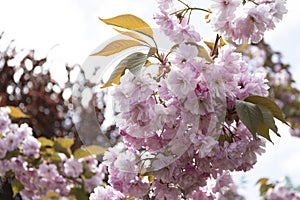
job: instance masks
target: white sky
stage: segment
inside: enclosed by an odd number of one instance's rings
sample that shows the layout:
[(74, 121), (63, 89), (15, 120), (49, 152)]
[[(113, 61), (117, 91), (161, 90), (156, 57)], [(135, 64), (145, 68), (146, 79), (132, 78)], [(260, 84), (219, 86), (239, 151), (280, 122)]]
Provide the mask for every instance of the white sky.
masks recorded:
[[(115, 34), (110, 27), (106, 26), (98, 20), (98, 17), (107, 18), (121, 14), (129, 13), (134, 14), (142, 18), (150, 24), (154, 25), (152, 18), (155, 0), (79, 0), (18, 0), (0, 0), (0, 31), (5, 31), (4, 39), (8, 40), (15, 39), (18, 48), (35, 49), (37, 54), (43, 56), (49, 55), (52, 60), (55, 72), (67, 62), (71, 64), (82, 64), (89, 54), (100, 44)], [(282, 138), (274, 140), (275, 145), (269, 144), (267, 148), (267, 153), (260, 157), (258, 162), (254, 169), (246, 173), (238, 173), (246, 176), (247, 184), (247, 188), (241, 192), (249, 199), (257, 199), (258, 189), (254, 185), (257, 180), (262, 177), (268, 177), (274, 180), (289, 175), (295, 183), (300, 184), (300, 139), (291, 137), (284, 126), (281, 133)], [(298, 58), (300, 58), (300, 44), (299, 40), (300, 30), (300, 24), (299, 5), (298, 1), (289, 0), (287, 4), (289, 12), (281, 23), (277, 25), (276, 30), (266, 34), (266, 39), (274, 49), (279, 50), (284, 54), (284, 60), (293, 66), (294, 77), (299, 80), (300, 67), (298, 67)], [(197, 2), (196, 0), (192, 0), (189, 2)], [(56, 77), (61, 73), (55, 73)]]

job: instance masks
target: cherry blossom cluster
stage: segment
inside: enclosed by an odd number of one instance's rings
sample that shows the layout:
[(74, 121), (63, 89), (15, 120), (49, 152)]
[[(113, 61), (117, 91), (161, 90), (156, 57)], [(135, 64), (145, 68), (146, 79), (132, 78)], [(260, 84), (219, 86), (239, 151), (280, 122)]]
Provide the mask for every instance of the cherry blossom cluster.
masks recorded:
[[(248, 42), (258, 43), (263, 37), (265, 31), (275, 29), (275, 23), (281, 21), (283, 15), (287, 13), (287, 10), (285, 6), (286, 0), (244, 0), (246, 1), (238, 0), (213, 0), (213, 4), (210, 6), (210, 10), (205, 10), (210, 14), (209, 21), (215, 31), (220, 33), (225, 37), (230, 39), (237, 43), (250, 43)], [(200, 35), (195, 31), (193, 26), (188, 25), (189, 19), (183, 15), (188, 12), (182, 12), (174, 7), (173, 0), (158, 0), (160, 12), (155, 15), (155, 18), (163, 31), (178, 43), (183, 42), (188, 37), (194, 41), (200, 41)]]
[[(250, 96), (258, 96), (265, 97), (269, 95), (266, 77), (266, 71), (262, 69), (264, 59), (259, 59), (254, 62), (242, 56), (233, 45), (218, 45), (219, 35), (209, 55), (203, 46), (197, 45), (201, 40), (200, 35), (190, 23), (190, 15), (193, 10), (201, 10), (209, 13), (209, 18), (214, 30), (236, 43), (260, 42), (265, 31), (274, 29), (274, 23), (281, 20), (282, 15), (286, 13), (285, 0), (261, 1), (215, 0), (210, 10), (190, 7), (182, 1), (177, 0), (187, 8), (179, 10), (174, 7), (174, 0), (158, 0), (159, 10), (154, 16), (159, 27), (175, 45), (166, 53), (160, 53), (158, 47), (155, 56), (159, 61), (141, 69), (138, 73), (127, 69), (121, 74), (120, 83), (114, 86), (110, 91), (117, 114), (115, 121), (120, 130), (120, 134), (123, 138), (123, 142), (109, 149), (104, 155), (104, 165), (108, 166), (108, 186), (96, 188), (89, 199), (96, 199), (105, 192), (110, 193), (114, 199), (152, 197), (159, 199), (243, 199), (237, 193), (229, 173), (231, 171), (246, 171), (251, 169), (257, 160), (257, 155), (264, 153), (265, 139), (258, 135), (254, 135), (239, 118), (236, 109), (236, 102), (244, 100)], [(263, 53), (257, 57), (264, 57)], [(209, 188), (209, 181), (213, 182)]]
[(257, 184), (261, 185), (260, 186), (260, 196), (268, 200), (287, 199), (296, 200), (300, 200), (300, 196), (299, 187), (294, 186), (289, 177), (285, 177), (285, 178), (272, 183), (270, 183), (268, 178), (262, 178), (257, 181)]
[[(167, 66), (158, 65), (158, 68), (171, 68), (166, 76), (158, 81), (154, 76), (149, 78), (148, 74), (135, 77), (129, 70), (121, 79), (121, 84), (115, 87), (112, 93), (119, 113), (116, 119), (117, 124), (123, 137), (126, 148), (121, 149), (117, 147), (109, 150), (104, 157), (109, 168), (109, 182), (114, 188), (123, 193), (135, 197), (140, 197), (151, 191), (157, 196), (163, 195), (173, 197), (182, 195), (181, 190), (185, 191), (186, 195), (190, 194), (201, 187), (205, 187), (209, 178), (216, 178), (226, 170), (241, 170), (246, 171), (252, 168), (256, 161), (256, 155), (264, 152), (265, 141), (258, 136), (255, 140), (244, 124), (235, 121), (234, 103), (237, 98), (242, 100), (251, 95), (266, 96), (268, 87), (265, 83), (263, 78), (250, 73), (240, 54), (234, 52), (233, 48), (225, 46), (220, 49), (219, 56), (211, 63), (207, 64), (204, 59), (197, 59), (197, 49), (192, 45), (181, 44), (176, 51), (174, 59), (169, 61)], [(151, 171), (155, 179), (151, 184), (146, 182), (137, 175), (143, 169)]]
[(263, 37), (265, 31), (275, 29), (275, 23), (281, 21), (283, 14), (287, 14), (287, 10), (285, 6), (286, 0), (259, 0), (255, 1), (249, 0), (244, 1), (236, 0), (214, 0), (215, 3), (211, 6), (212, 13), (211, 18), (211, 22), (214, 29), (216, 31), (238, 43), (250, 43), (248, 42), (258, 43)]
[(209, 179), (217, 180), (229, 171), (246, 171), (252, 168), (257, 160), (257, 154), (264, 153), (265, 140), (258, 136), (254, 138), (247, 128), (236, 118), (235, 105), (236, 100), (243, 100), (251, 95), (268, 96), (268, 87), (264, 78), (266, 74), (254, 74), (249, 69), (249, 65), (243, 58), (241, 54), (235, 52), (235, 48), (228, 45), (219, 48), (218, 55), (210, 61), (198, 56), (199, 50), (193, 43), (200, 41), (200, 37), (184, 19), (177, 20), (165, 10), (171, 5), (172, 1), (160, 1), (160, 13), (154, 16), (160, 27), (178, 46), (167, 59), (167, 62), (162, 62), (142, 70), (140, 74), (132, 74), (129, 70), (121, 77), (120, 84), (115, 86), (111, 92), (118, 113), (116, 121), (124, 140), (124, 145), (118, 145), (106, 152), (104, 157), (105, 163), (108, 167), (109, 177), (108, 183), (115, 189), (126, 195), (137, 198), (148, 195), (160, 198), (174, 199), (190, 197), (192, 199), (198, 199), (192, 195), (200, 195), (208, 199), (222, 195), (220, 189), (208, 190), (207, 185)]
[[(45, 196), (50, 192), (54, 192), (60, 197), (67, 197), (71, 195), (72, 188), (83, 187), (84, 191), (88, 193), (91, 193), (95, 187), (101, 185), (106, 173), (106, 168), (93, 156), (84, 157), (79, 159), (75, 159), (71, 157), (67, 157), (64, 153), (58, 153), (59, 158), (56, 162), (42, 156), (46, 153), (40, 150), (41, 146), (40, 141), (33, 136), (32, 129), (26, 124), (19, 125), (11, 122), (9, 115), (10, 111), (9, 107), (0, 107), (0, 131), (1, 135), (0, 140), (0, 178), (3, 179), (11, 178), (21, 184), (22, 188), (19, 192), (23, 200), (27, 200), (40, 199)], [(85, 179), (80, 178), (85, 175)]]
[(265, 195), (266, 198), (269, 199), (285, 199), (296, 200), (300, 200), (300, 193), (292, 190), (289, 188), (283, 185), (279, 184), (276, 184), (274, 188), (270, 188)]

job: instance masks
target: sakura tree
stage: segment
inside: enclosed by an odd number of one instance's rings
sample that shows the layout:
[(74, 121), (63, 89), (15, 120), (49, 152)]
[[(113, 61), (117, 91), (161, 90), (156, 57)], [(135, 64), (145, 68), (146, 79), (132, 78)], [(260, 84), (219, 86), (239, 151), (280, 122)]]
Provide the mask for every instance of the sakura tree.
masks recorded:
[[(106, 19), (100, 18), (102, 22), (113, 27), (119, 34), (96, 49), (88, 59), (95, 60), (98, 66), (94, 68), (85, 64), (81, 67), (77, 66), (80, 72), (75, 83), (70, 80), (65, 84), (73, 90), (73, 94), (63, 103), (65, 115), (59, 115), (59, 121), (72, 116), (71, 136), (64, 128), (65, 137), (37, 137), (35, 123), (31, 124), (31, 118), (38, 118), (21, 100), (19, 108), (9, 105), (1, 99), (7, 89), (5, 85), (1, 85), (0, 130), (0, 182), (8, 180), (11, 185), (13, 196), (25, 199), (89, 199), (93, 200), (110, 199), (245, 199), (238, 193), (237, 186), (231, 176), (231, 171), (250, 171), (257, 162), (257, 157), (265, 152), (265, 144), (272, 141), (270, 135), (280, 136), (277, 127), (278, 123), (290, 125), (292, 135), (299, 136), (299, 90), (293, 86), (293, 79), (289, 70), (289, 66), (282, 62), (280, 53), (274, 51), (263, 40), (265, 32), (273, 29), (287, 11), (285, 7), (286, 0), (213, 0), (208, 8), (191, 5), (181, 0), (157, 0), (157, 9), (152, 15), (159, 28), (151, 28), (149, 24), (142, 19), (131, 14), (125, 14)], [(300, 199), (300, 195), (296, 187), (289, 183), (272, 182), (265, 177), (258, 181), (261, 197), (268, 199)], [(194, 12), (200, 12), (204, 14), (203, 20), (210, 26), (215, 39), (211, 40), (194, 21)], [(84, 146), (74, 145), (74, 135), (76, 131)], [(45, 127), (40, 126), (39, 135), (50, 134)], [(30, 71), (24, 64), (20, 66), (27, 75)], [(105, 118), (110, 124), (103, 124)], [(10, 66), (6, 66), (6, 70), (11, 71)], [(52, 78), (47, 73), (47, 80)], [(52, 108), (59, 108), (54, 103)], [(32, 54), (27, 58), (33, 60)], [(58, 95), (63, 97), (63, 91)], [(95, 132), (101, 133), (96, 137)], [(38, 75), (39, 80), (44, 78)]]

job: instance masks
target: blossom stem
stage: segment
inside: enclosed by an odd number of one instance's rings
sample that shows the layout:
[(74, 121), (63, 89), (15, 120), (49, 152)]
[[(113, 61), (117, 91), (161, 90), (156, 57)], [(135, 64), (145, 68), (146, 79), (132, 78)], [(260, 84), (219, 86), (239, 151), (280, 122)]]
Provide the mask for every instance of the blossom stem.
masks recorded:
[(256, 5), (260, 5), (257, 3), (253, 0), (247, 0), (250, 2), (254, 3)]
[(189, 5), (185, 3), (181, 0), (177, 0), (184, 5), (189, 8)]

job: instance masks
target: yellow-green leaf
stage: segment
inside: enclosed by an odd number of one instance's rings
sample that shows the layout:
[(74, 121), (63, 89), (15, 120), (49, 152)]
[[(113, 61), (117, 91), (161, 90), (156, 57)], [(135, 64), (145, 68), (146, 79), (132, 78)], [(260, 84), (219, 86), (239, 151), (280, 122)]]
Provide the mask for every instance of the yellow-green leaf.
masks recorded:
[(10, 110), (11, 111), (9, 115), (11, 116), (9, 117), (16, 118), (29, 118), (29, 116), (23, 113), (20, 109), (13, 106), (7, 106)]
[(72, 146), (74, 142), (74, 138), (55, 138), (55, 144), (61, 144), (59, 145), (65, 148), (71, 148), (71, 146)]
[[(204, 43), (208, 46), (211, 51), (214, 49), (215, 42), (214, 44), (214, 42), (204, 41)], [(220, 44), (218, 44), (217, 48), (219, 48), (226, 45), (226, 43), (222, 38), (222, 36), (219, 41), (220, 41)]]
[(51, 162), (53, 163), (57, 163), (57, 164), (61, 162), (61, 158), (58, 153), (54, 152), (56, 153), (52, 153), (50, 157)]
[(77, 159), (90, 156), (92, 155), (90, 152), (85, 149), (81, 148), (80, 148), (76, 150), (73, 155), (75, 159)]
[(155, 180), (155, 176), (152, 175), (148, 175), (148, 181), (151, 183)]
[(260, 184), (263, 185), (267, 183), (269, 179), (267, 178), (261, 178), (256, 182), (256, 184)]
[(118, 84), (120, 83), (120, 79), (121, 77), (124, 73), (126, 68), (126, 64), (127, 60), (122, 60), (117, 66), (110, 76), (109, 80), (100, 88), (104, 88), (112, 86), (114, 84)]
[(54, 143), (53, 142), (53, 141), (48, 139), (44, 137), (39, 137), (38, 140), (41, 144), (41, 147), (52, 147)]
[(238, 45), (236, 48), (235, 52), (244, 53), (245, 51), (251, 44), (240, 44), (242, 45)]
[(70, 192), (70, 194), (75, 196), (76, 198), (76, 200), (87, 200), (89, 199), (88, 194), (84, 189), (79, 187), (80, 186), (76, 186), (72, 188)]
[(95, 172), (93, 172), (88, 168), (84, 168), (84, 170), (83, 175), (85, 179), (89, 179), (93, 177), (95, 174)]
[(90, 145), (92, 146), (89, 146), (85, 148), (80, 148), (75, 151), (73, 155), (75, 159), (76, 158), (77, 159), (90, 156), (93, 155), (99, 155), (104, 153), (104, 152), (108, 149), (100, 146), (94, 145)]
[(59, 199), (60, 195), (59, 197), (59, 194), (53, 191), (50, 191), (47, 193), (48, 194), (42, 197), (41, 196), (41, 200), (57, 199)]
[(74, 138), (56, 138), (54, 142), (54, 146), (53, 146), (56, 151), (59, 152), (64, 153), (68, 156), (70, 156), (71, 152), (71, 149), (70, 149), (74, 142)]
[(152, 64), (151, 61), (147, 60), (146, 61), (144, 65), (146, 67), (148, 67)]
[(212, 60), (207, 51), (203, 46), (199, 45), (197, 45), (198, 51), (198, 57), (204, 58), (207, 62), (212, 62)]
[(121, 15), (111, 18), (105, 19), (99, 18), (102, 22), (106, 23), (106, 24), (115, 26), (138, 32), (139, 32), (152, 38), (154, 37), (153, 35), (153, 31), (147, 23), (138, 17), (135, 16), (131, 14), (123, 14), (125, 15)]
[(87, 147), (86, 148), (87, 152), (88, 150), (91, 154), (98, 155), (102, 154), (108, 149), (97, 145), (91, 145)]
[(13, 193), (13, 197), (15, 198), (18, 193), (24, 188), (23, 184), (17, 179), (13, 179), (11, 185)]
[(116, 53), (118, 53), (126, 49), (136, 46), (142, 46), (143, 44), (137, 41), (133, 40), (115, 40), (107, 45), (101, 50), (91, 55), (92, 56), (107, 56), (112, 55)]
[(140, 41), (146, 44), (147, 44), (149, 43), (145, 40), (139, 35), (133, 32), (127, 31), (122, 31), (114, 28), (114, 30), (121, 34), (125, 35), (132, 38)]

